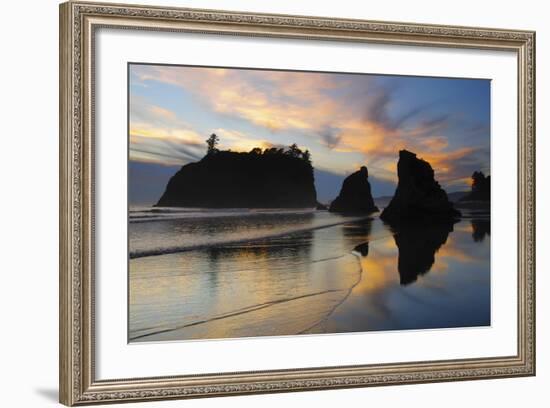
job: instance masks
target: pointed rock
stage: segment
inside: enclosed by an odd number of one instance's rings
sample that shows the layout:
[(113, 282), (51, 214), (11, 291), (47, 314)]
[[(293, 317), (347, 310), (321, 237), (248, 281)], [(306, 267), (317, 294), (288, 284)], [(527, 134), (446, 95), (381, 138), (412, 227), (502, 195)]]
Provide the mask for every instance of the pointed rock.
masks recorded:
[(390, 224), (395, 224), (403, 222), (432, 221), (452, 221), (461, 215), (449, 200), (446, 193), (435, 179), (433, 169), (428, 162), (417, 158), (416, 154), (402, 149), (399, 153), (398, 170), (398, 186), (391, 201), (381, 214), (381, 218)]
[(352, 174), (345, 179), (338, 197), (331, 203), (329, 210), (331, 212), (357, 214), (366, 214), (378, 211), (378, 209), (375, 205), (371, 192), (371, 188), (368, 179), (368, 172), (367, 167), (363, 166), (358, 171)]

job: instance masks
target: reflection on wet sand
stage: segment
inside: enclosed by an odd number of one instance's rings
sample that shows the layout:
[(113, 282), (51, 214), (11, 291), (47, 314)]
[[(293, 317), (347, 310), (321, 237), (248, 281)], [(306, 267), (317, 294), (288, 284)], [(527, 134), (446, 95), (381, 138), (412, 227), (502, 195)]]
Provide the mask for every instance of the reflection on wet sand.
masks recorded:
[[(400, 278), (401, 285), (407, 285), (416, 281), (419, 275), (423, 275), (430, 271), (435, 261), (435, 255), (440, 248), (446, 243), (449, 233), (453, 231), (453, 223), (430, 223), (421, 225), (403, 225), (398, 228), (392, 229), (393, 233), (393, 237), (398, 250), (398, 261), (397, 268)], [(362, 257), (366, 257), (369, 252), (369, 242), (368, 241), (355, 246), (354, 252)]]
[[(160, 256), (132, 259), (130, 279), (130, 341), (153, 341), (325, 333), (477, 326), (490, 324), (489, 232), (479, 220), (464, 220), (455, 225), (438, 225), (391, 229), (378, 219), (364, 219), (335, 226), (245, 243), (238, 243)], [(476, 232), (483, 228), (485, 239), (476, 239)]]
[[(481, 326), (490, 324), (490, 295), (489, 242), (472, 241), (469, 228), (453, 228), (453, 224), (436, 224), (419, 227), (410, 226), (396, 230), (374, 223), (374, 235), (354, 247), (353, 253), (357, 256), (362, 268), (362, 277), (348, 298), (319, 326), (312, 329), (310, 333), (344, 332)], [(393, 233), (388, 235), (381, 234), (381, 229)]]
[[(172, 276), (158, 277), (162, 284), (149, 279), (139, 280), (150, 276), (150, 266), (145, 257), (141, 262), (135, 259), (134, 275), (131, 279), (132, 310), (134, 326), (130, 333), (130, 341), (147, 341), (239, 337), (292, 334), (300, 333), (319, 323), (347, 296), (360, 275), (360, 269), (352, 255), (345, 257), (329, 248), (313, 247), (311, 242), (324, 240), (323, 236), (331, 237), (324, 231), (310, 231), (305, 233), (262, 241), (165, 256), (153, 261), (156, 268), (162, 259), (167, 270), (172, 270), (174, 263), (179, 264)], [(165, 287), (162, 297), (157, 292), (150, 297), (148, 287)], [(155, 325), (147, 325), (149, 321), (162, 322)], [(140, 283), (147, 283), (146, 287), (140, 287)]]
[(472, 233), (472, 237), (476, 242), (480, 242), (484, 240), (486, 236), (490, 236), (491, 224), (489, 219), (472, 219), (471, 221)]

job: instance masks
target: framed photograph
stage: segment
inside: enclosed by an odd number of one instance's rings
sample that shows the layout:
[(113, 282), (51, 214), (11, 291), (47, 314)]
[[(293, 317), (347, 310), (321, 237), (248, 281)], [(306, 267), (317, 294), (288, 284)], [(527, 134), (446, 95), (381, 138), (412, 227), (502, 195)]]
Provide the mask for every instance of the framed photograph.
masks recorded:
[(142, 6), (70, 2), (60, 5), (60, 402), (71, 405), (525, 376), (535, 375), (535, 32), (525, 31)]

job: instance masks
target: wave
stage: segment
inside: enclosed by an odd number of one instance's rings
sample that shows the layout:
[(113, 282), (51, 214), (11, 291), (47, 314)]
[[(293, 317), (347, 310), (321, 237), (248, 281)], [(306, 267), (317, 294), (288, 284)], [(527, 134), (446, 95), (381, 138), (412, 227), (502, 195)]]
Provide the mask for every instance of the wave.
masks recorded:
[(152, 208), (140, 208), (130, 209), (129, 214), (129, 222), (134, 223), (178, 220), (181, 219), (191, 219), (225, 217), (230, 217), (245, 216), (249, 217), (267, 215), (281, 215), (304, 214), (310, 214), (316, 211), (314, 208), (247, 208), (217, 209), (207, 208), (156, 207)]
[(211, 240), (207, 243), (188, 244), (182, 245), (176, 245), (168, 247), (145, 249), (130, 251), (129, 258), (134, 259), (145, 257), (166, 255), (200, 249), (211, 248), (229, 245), (238, 244), (273, 238), (282, 237), (288, 235), (293, 235), (326, 228), (361, 220), (373, 218), (369, 216), (362, 216), (360, 217), (350, 217), (329, 223), (306, 227), (300, 227), (288, 228), (282, 231), (260, 234), (244, 238), (240, 238), (215, 240)]

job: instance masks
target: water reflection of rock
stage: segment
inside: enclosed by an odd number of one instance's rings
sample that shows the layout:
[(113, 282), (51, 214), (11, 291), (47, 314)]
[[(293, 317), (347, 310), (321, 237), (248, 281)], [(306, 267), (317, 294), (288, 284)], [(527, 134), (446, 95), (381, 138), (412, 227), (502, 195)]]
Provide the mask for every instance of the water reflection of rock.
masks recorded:
[(365, 219), (352, 223), (344, 225), (343, 231), (343, 235), (346, 241), (350, 246), (353, 245), (353, 252), (357, 255), (365, 257), (368, 255), (369, 249), (369, 241), (371, 233), (373, 219)]
[(401, 285), (405, 285), (415, 282), (418, 276), (426, 274), (431, 268), (435, 261), (435, 253), (446, 243), (449, 233), (453, 231), (453, 223), (430, 223), (419, 225), (401, 225), (394, 236), (394, 239), (399, 251), (398, 260), (398, 268)]
[(353, 251), (354, 252), (364, 257), (365, 257), (368, 255), (369, 251), (369, 245), (368, 241), (363, 243), (356, 246), (355, 247)]
[(482, 242), (488, 234), (489, 237), (490, 235), (491, 224), (489, 219), (471, 219), (472, 233), (472, 237), (475, 242)]
[(361, 220), (352, 222), (348, 224), (344, 224), (342, 228), (344, 239), (345, 237), (346, 242), (352, 245), (356, 245), (364, 241), (368, 241), (371, 233), (373, 220), (371, 218), (367, 218)]

